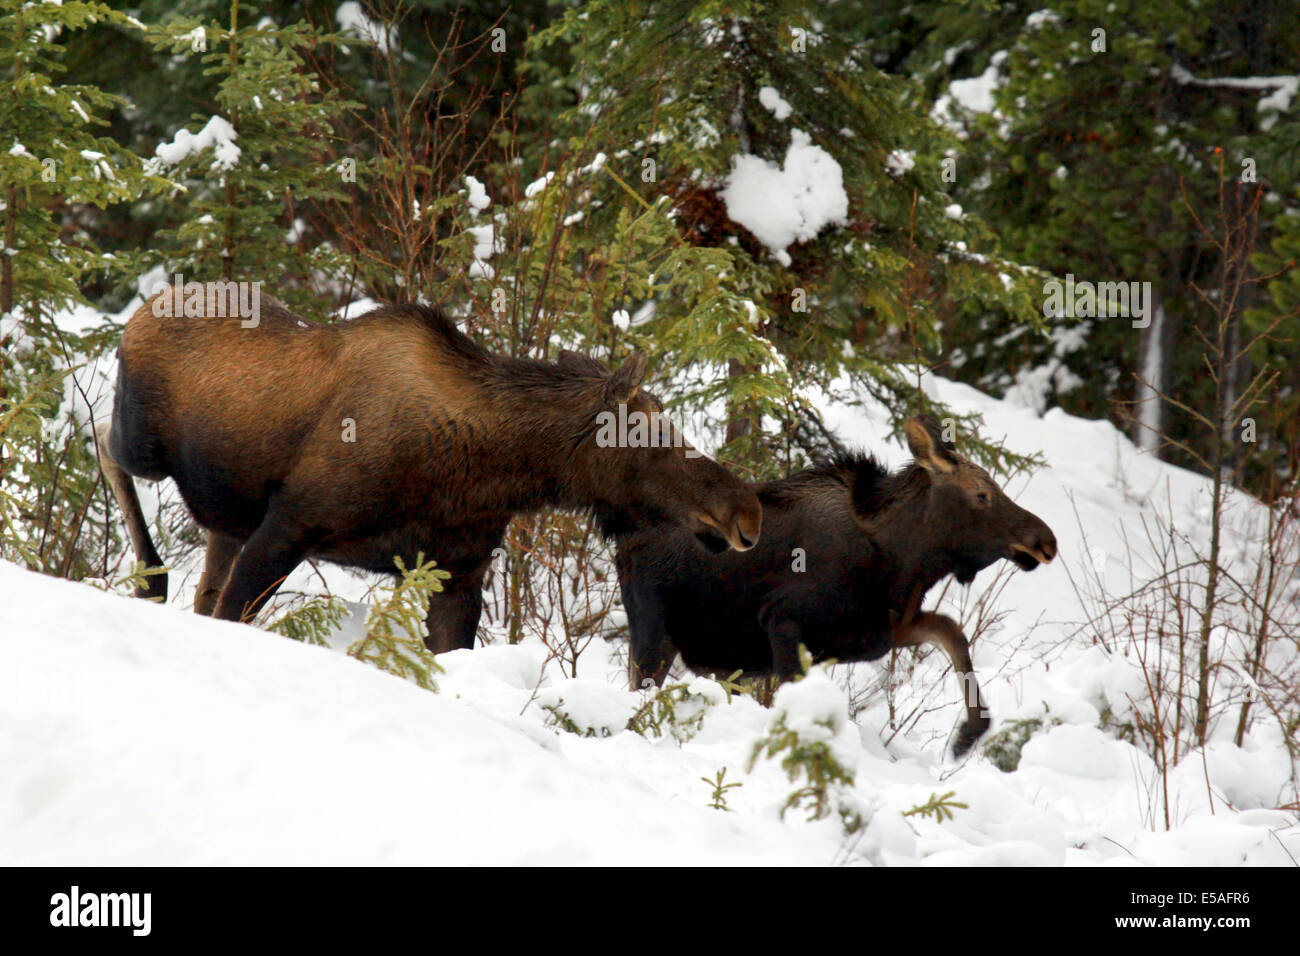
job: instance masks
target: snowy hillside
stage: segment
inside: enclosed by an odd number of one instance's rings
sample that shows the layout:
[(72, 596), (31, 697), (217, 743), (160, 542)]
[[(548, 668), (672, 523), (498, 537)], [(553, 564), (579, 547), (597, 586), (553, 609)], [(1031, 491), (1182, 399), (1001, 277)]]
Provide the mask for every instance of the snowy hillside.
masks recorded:
[[(1021, 864), (1291, 865), (1300, 857), (1300, 831), (1295, 808), (1295, 774), (1277, 722), (1260, 716), (1238, 749), (1225, 719), (1204, 752), (1186, 759), (1168, 773), (1168, 831), (1158, 768), (1119, 728), (1143, 691), (1142, 669), (1123, 647), (1097, 644), (1080, 624), (1091, 612), (1078, 595), (1096, 588), (1116, 594), (1155, 557), (1145, 551), (1142, 518), (1165, 512), (1192, 538), (1207, 522), (1207, 481), (1140, 455), (1111, 425), (1021, 409), (950, 382), (928, 383), (953, 409), (983, 413), (986, 436), (1020, 452), (1042, 451), (1050, 466), (1010, 482), (1008, 493), (1054, 528), (1062, 558), (1030, 575), (995, 565), (965, 591), (952, 585), (943, 602), (968, 624), (980, 594), (992, 593), (996, 619), (974, 642), (974, 660), (998, 731), (1016, 720), (1039, 720), (1013, 772), (1001, 771), (982, 749), (960, 764), (945, 755), (946, 736), (958, 719), (957, 693), (936, 656), (900, 671), (886, 694), (882, 666), (837, 666), (777, 698), (790, 725), (830, 717), (829, 739), (856, 780), (848, 795), (868, 822), (848, 837), (835, 817), (813, 823), (780, 810), (794, 787), (774, 760), (749, 761), (775, 713), (704, 680), (692, 685), (703, 722), (685, 743), (623, 729), (645, 697), (625, 691), (619, 647), (595, 640), (580, 658), (578, 678), (565, 678), (539, 639), (443, 655), (439, 694), (430, 693), (344, 656), (242, 626), (196, 618), (181, 594), (163, 608), (0, 564), (0, 633), (6, 665), (0, 675), (0, 862), (34, 864), (260, 863)], [(880, 413), (842, 403), (826, 405), (827, 420), (848, 443), (884, 454), (895, 467), (907, 458)], [(1252, 504), (1234, 501), (1228, 551), (1250, 553)], [(964, 807), (942, 822), (905, 811), (950, 790)], [(727, 812), (710, 808), (713, 777), (725, 767)]]

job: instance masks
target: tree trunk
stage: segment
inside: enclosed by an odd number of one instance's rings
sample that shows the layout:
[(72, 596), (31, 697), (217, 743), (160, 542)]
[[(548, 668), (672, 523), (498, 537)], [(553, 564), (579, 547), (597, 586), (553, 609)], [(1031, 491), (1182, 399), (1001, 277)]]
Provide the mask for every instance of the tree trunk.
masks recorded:
[(1168, 407), (1162, 395), (1169, 394), (1172, 384), (1175, 354), (1180, 337), (1181, 322), (1177, 314), (1168, 310), (1167, 303), (1177, 299), (1181, 286), (1181, 272), (1177, 260), (1171, 257), (1166, 263), (1164, 280), (1153, 287), (1150, 321), (1140, 332), (1139, 343), (1138, 378), (1134, 396), (1133, 441), (1141, 449), (1161, 457), (1162, 445), (1168, 426)]
[[(729, 399), (727, 403), (727, 425), (724, 444), (728, 444), (750, 434), (753, 428), (752, 411), (744, 406), (734, 402)], [(728, 359), (728, 373), (730, 378), (735, 378), (744, 374), (746, 370), (742, 363), (734, 359)]]

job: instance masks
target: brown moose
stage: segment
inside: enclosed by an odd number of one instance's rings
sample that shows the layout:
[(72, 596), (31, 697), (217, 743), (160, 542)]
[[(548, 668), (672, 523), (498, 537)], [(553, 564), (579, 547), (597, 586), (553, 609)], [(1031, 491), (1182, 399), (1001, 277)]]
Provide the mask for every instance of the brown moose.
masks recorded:
[[(607, 447), (597, 440), (597, 418), (621, 404), (645, 415), (658, 415), (658, 402), (640, 388), (647, 361), (638, 353), (612, 374), (600, 363), (570, 355), (555, 363), (495, 355), (462, 333), (440, 311), (417, 305), (381, 307), (354, 320), (326, 325), (307, 324), (274, 299), (262, 295), (256, 328), (236, 317), (159, 315), (152, 299), (133, 314), (123, 334), (113, 420), (96, 431), (103, 469), (124, 514), (138, 560), (159, 566), (131, 477), (174, 480), (193, 518), (208, 532), (208, 546), (194, 610), (229, 620), (249, 620), (302, 559), (317, 558), (370, 571), (393, 572), (395, 555), (410, 563), (420, 551), (453, 575), (429, 604), (427, 645), (436, 652), (472, 647), (482, 607), (481, 581), (513, 515), (550, 506), (592, 511), (604, 527), (627, 532), (646, 522), (676, 527), (716, 550), (751, 548), (759, 537), (762, 510), (753, 491), (719, 465), (686, 447)], [(166, 575), (153, 577), (145, 596), (166, 596)]]
[(1014, 504), (988, 475), (944, 441), (937, 423), (928, 418), (908, 420), (904, 431), (916, 462), (891, 475), (870, 456), (850, 455), (758, 487), (765, 514), (762, 541), (748, 552), (708, 555), (687, 536), (670, 527), (645, 527), (617, 537), (617, 568), (631, 635), (630, 676), (634, 689), (647, 679), (661, 683), (678, 650), (691, 669), (708, 673), (775, 673), (784, 680), (800, 673), (799, 646), (804, 645), (815, 659), (874, 660), (895, 648), (931, 643), (944, 649), (966, 692), (967, 715), (952, 746), (959, 756), (988, 728), (965, 636), (952, 618), (919, 610), (927, 590), (949, 573), (965, 584), (997, 559), (1008, 558), (1027, 571), (1053, 560), (1057, 550), (1054, 534), (1041, 519)]

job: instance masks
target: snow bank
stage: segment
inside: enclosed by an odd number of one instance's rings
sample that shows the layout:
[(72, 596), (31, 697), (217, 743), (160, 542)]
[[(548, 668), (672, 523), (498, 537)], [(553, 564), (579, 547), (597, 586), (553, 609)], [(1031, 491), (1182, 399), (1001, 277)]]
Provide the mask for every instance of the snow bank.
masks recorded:
[[(530, 692), (514, 679), (512, 713), (486, 714), (461, 696), (455, 679), (437, 696), (327, 650), (300, 645), (246, 627), (208, 620), (0, 565), (1, 624), (6, 664), (0, 679), (0, 765), (6, 769), (0, 795), (0, 850), (7, 865), (220, 864), (510, 863), (514, 864), (816, 862), (821, 852), (770, 821), (726, 815), (706, 808), (701, 783), (697, 799), (663, 800), (614, 763), (602, 766), (566, 758), (555, 737), (535, 726), (525, 730), (517, 713)], [(496, 664), (502, 655), (478, 654), (475, 663)]]
[[(835, 818), (814, 822), (781, 811), (793, 787), (776, 760), (749, 761), (775, 714), (704, 679), (690, 682), (695, 733), (640, 736), (625, 727), (648, 697), (627, 691), (622, 647), (596, 639), (581, 654), (576, 676), (539, 639), (443, 654), (439, 694), (429, 693), (331, 651), (188, 613), (193, 568), (176, 570), (174, 604), (160, 607), (0, 565), (0, 860), (17, 864), (337, 863), (670, 864), (1291, 865), (1300, 855), (1296, 814), (1276, 809), (1292, 799), (1293, 768), (1277, 725), (1263, 718), (1238, 749), (1224, 732), (1169, 773), (1170, 821), (1166, 830), (1156, 767), (1146, 752), (1103, 728), (1102, 715), (1141, 693), (1142, 671), (1123, 653), (1071, 635), (1085, 615), (1065, 570), (1089, 568), (1118, 593), (1143, 555), (1132, 531), (1151, 510), (1170, 511), (1186, 535), (1206, 532), (1207, 481), (1142, 454), (1110, 424), (1030, 411), (954, 383), (926, 377), (923, 387), (957, 411), (984, 415), (984, 438), (1046, 457), (1049, 467), (1011, 481), (1007, 492), (1054, 527), (1062, 557), (1031, 574), (1010, 570), (994, 607), (1004, 616), (973, 645), (974, 662), (994, 719), (993, 733), (1036, 720), (1014, 772), (1002, 772), (983, 752), (954, 764), (944, 746), (962, 712), (961, 689), (947, 684), (940, 654), (923, 658), (891, 686), (896, 715), (920, 711), (917, 720), (894, 727), (876, 664), (842, 665), (779, 691), (775, 711), (808, 734), (822, 734), (856, 776), (849, 796), (864, 809), (865, 829), (846, 837)], [(850, 445), (870, 448), (893, 467), (908, 459), (882, 408), (818, 397), (828, 423)], [(310, 592), (324, 574), (332, 590), (359, 602), (365, 584), (342, 570), (300, 568), (286, 587)], [(995, 578), (989, 569), (972, 585), (928, 602), (956, 615)], [(948, 790), (964, 805), (943, 823), (907, 811)], [(725, 791), (727, 812), (710, 808), (716, 774), (742, 786)], [(1225, 534), (1225, 549), (1248, 550), (1253, 537), (1234, 526)]]

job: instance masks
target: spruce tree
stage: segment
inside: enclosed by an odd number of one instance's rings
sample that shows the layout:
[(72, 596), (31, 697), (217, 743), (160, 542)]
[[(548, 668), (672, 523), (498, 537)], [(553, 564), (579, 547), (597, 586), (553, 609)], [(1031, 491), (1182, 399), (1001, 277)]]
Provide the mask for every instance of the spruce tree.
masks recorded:
[[(1039, 409), (1055, 404), (1087, 417), (1109, 416), (1128, 425), (1135, 440), (1184, 464), (1194, 464), (1176, 445), (1202, 442), (1190, 417), (1158, 398), (1140, 380), (1197, 408), (1209, 400), (1201, 336), (1211, 332), (1216, 318), (1195, 289), (1214, 285), (1216, 255), (1194, 219), (1212, 216), (1218, 204), (1220, 160), (1242, 209), (1259, 189), (1258, 236), (1268, 246), (1299, 210), (1293, 73), (1300, 46), (1296, 32), (1275, 29), (1277, 17), (1294, 16), (1294, 5), (1210, 3), (1193, 6), (1063, 0), (1041, 10), (1010, 2), (873, 4), (858, 26), (876, 61), (924, 86), (938, 113), (962, 137), (955, 194), (963, 204), (996, 223), (1009, 255), (1041, 266), (1063, 280), (1151, 282), (1154, 312), (1136, 325), (1124, 317), (1081, 316), (1052, 319), (1049, 338), (1022, 335), (1010, 318), (996, 315), (958, 329), (949, 342), (953, 373), (997, 394), (1017, 390)], [(1256, 329), (1272, 325), (1273, 304), (1251, 291), (1241, 303), (1235, 326), (1256, 309)], [(1289, 256), (1258, 261), (1264, 274), (1288, 268)], [(1295, 352), (1291, 333), (1274, 348)]]
[(161, 181), (146, 175), (137, 157), (100, 132), (107, 124), (103, 115), (123, 102), (91, 85), (62, 83), (61, 38), (70, 31), (101, 30), (108, 23), (143, 32), (143, 26), (102, 3), (77, 1), (60, 4), (35, 4), (6, 0), (0, 3), (0, 77), (4, 77), (7, 95), (0, 99), (0, 129), (4, 139), (0, 162), (0, 314), (18, 313), (33, 323), (79, 301), (78, 282), (88, 273), (106, 268), (87, 227), (92, 220), (77, 215), (87, 207), (105, 208), (156, 189)]
[[(727, 407), (726, 458), (766, 473), (784, 470), (826, 445), (828, 437), (807, 397), (810, 386), (826, 386), (844, 371), (856, 375), (901, 415), (930, 402), (916, 389), (917, 374), (934, 355), (948, 325), (982, 309), (995, 308), (1030, 326), (1036, 321), (1034, 291), (1043, 277), (999, 257), (991, 231), (951, 202), (943, 180), (949, 136), (929, 119), (917, 85), (882, 74), (845, 34), (824, 29), (814, 5), (798, 2), (754, 4), (668, 2), (639, 6), (596, 0), (571, 9), (530, 44), (535, 74), (547, 76), (547, 62), (573, 63), (566, 83), (577, 103), (563, 115), (568, 151), (534, 201), (550, 210), (523, 244), (532, 249), (557, 249), (546, 261), (571, 263), (559, 280), (527, 282), (544, 307), (583, 314), (586, 335), (618, 352), (635, 344), (655, 350), (666, 373), (689, 368), (690, 387), (675, 397), (693, 409)], [(825, 184), (841, 178), (843, 203)]]
[(95, 494), (99, 474), (88, 427), (89, 399), (72, 375), (106, 349), (114, 334), (88, 313), (58, 325), (54, 316), (83, 301), (79, 284), (107, 271), (129, 267), (130, 260), (99, 253), (93, 234), (103, 208), (155, 192), (164, 181), (145, 172), (139, 158), (102, 133), (106, 114), (122, 102), (91, 85), (62, 82), (61, 42), (69, 33), (117, 28), (142, 31), (142, 25), (99, 2), (36, 4), (5, 0), (0, 5), (0, 73), (6, 92), (0, 103), (0, 301), (0, 556), (48, 572), (78, 578), (103, 569), (95, 559), (107, 552), (112, 535), (102, 496)]
[(305, 62), (305, 52), (340, 39), (300, 21), (280, 26), (268, 18), (246, 23), (253, 13), (232, 0), (228, 23), (203, 22), (187, 16), (168, 19), (150, 40), (177, 58), (200, 57), (217, 83), (213, 115), (196, 115), (190, 128), (179, 129), (171, 142), (158, 145), (152, 168), (165, 171), (184, 186), (182, 224), (157, 236), (157, 259), (189, 279), (274, 282), (270, 291), (307, 315), (322, 317), (327, 306), (335, 305), (348, 262), (332, 243), (309, 227), (312, 205), (344, 200), (346, 183), (355, 181), (355, 166), (326, 160), (338, 115), (352, 105), (324, 88)]

